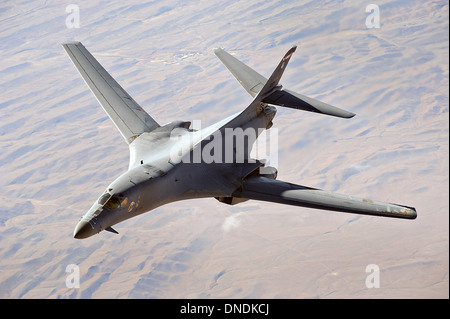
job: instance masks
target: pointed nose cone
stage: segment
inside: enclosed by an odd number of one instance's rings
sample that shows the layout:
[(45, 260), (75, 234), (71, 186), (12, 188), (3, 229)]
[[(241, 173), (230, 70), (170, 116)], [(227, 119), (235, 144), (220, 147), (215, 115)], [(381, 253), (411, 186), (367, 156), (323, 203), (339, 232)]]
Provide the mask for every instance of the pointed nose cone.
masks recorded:
[(93, 229), (89, 223), (83, 220), (76, 225), (73, 235), (75, 239), (83, 239), (88, 237), (92, 235), (93, 233)]

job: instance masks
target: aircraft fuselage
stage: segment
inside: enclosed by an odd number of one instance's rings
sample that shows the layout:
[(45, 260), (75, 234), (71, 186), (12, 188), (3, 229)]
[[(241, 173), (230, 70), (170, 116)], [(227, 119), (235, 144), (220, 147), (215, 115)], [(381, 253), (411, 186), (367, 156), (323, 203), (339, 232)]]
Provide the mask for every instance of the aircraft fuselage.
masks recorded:
[[(250, 159), (249, 156), (254, 139), (246, 140), (245, 148), (241, 150), (241, 154), (236, 154), (235, 147), (240, 142), (235, 140), (232, 145), (226, 145), (228, 130), (238, 127), (243, 131), (252, 130), (256, 133), (252, 136), (257, 138), (262, 129), (269, 128), (276, 113), (275, 107), (262, 104), (260, 110), (245, 118), (245, 123), (241, 120), (233, 121), (242, 113), (240, 112), (206, 128), (196, 131), (188, 129), (190, 122), (172, 122), (149, 133), (144, 133), (139, 136), (129, 145), (130, 151), (130, 158), (129, 169), (110, 184), (105, 191), (78, 223), (74, 231), (74, 237), (79, 239), (89, 237), (125, 220), (154, 209), (165, 204), (179, 200), (210, 197), (229, 197), (240, 185), (244, 177), (262, 165), (259, 161)], [(212, 143), (211, 151), (222, 153), (219, 158), (213, 156), (216, 161), (209, 163), (202, 152), (206, 149), (203, 144)], [(99, 200), (106, 194), (112, 195), (104, 204)], [(237, 160), (240, 155), (242, 160)]]

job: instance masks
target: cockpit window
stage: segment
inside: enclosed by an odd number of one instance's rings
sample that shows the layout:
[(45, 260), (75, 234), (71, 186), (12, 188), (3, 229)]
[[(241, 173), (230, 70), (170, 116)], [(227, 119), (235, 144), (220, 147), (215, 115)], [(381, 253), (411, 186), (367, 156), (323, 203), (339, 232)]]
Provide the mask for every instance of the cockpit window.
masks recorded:
[(106, 192), (98, 199), (98, 204), (102, 205), (103, 206), (108, 200), (111, 196), (112, 195)]
[(121, 205), (120, 200), (115, 196), (111, 196), (111, 198), (106, 202), (105, 207), (112, 210), (113, 209), (119, 208)]
[(125, 202), (125, 205), (128, 200), (127, 198), (121, 199), (115, 195), (111, 195), (110, 193), (106, 192), (98, 199), (98, 204), (103, 206), (111, 210), (121, 207), (121, 202)]

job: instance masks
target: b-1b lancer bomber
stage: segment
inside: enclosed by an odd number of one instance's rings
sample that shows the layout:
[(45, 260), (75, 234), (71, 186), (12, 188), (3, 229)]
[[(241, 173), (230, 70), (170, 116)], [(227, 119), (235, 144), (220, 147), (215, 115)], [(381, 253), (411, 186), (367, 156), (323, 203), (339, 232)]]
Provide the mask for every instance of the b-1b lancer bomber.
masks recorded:
[[(188, 121), (175, 121), (161, 126), (123, 89), (80, 42), (67, 42), (62, 45), (90, 89), (129, 145), (130, 157), (128, 170), (114, 180), (76, 225), (73, 236), (78, 239), (87, 238), (104, 230), (117, 233), (111, 226), (171, 202), (189, 199), (213, 197), (223, 203), (233, 205), (249, 200), (265, 201), (317, 209), (359, 214), (399, 218), (415, 219), (417, 215), (415, 208), (401, 205), (343, 195), (277, 180), (277, 170), (264, 161), (251, 158), (250, 154), (253, 145), (261, 132), (271, 127), (278, 106), (291, 108), (344, 118), (352, 118), (354, 114), (284, 88), (278, 83), (296, 47), (292, 47), (283, 57), (271, 76), (267, 79), (222, 49), (214, 50), (217, 56), (253, 98), (252, 102), (244, 109), (210, 126), (195, 130)], [(252, 134), (237, 134), (236, 132), (255, 132)]]

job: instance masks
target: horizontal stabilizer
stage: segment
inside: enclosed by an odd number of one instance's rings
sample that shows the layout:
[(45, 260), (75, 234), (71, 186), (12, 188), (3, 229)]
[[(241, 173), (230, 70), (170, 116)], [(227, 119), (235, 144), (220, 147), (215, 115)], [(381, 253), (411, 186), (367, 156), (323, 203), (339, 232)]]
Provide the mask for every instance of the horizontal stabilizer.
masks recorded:
[(245, 64), (234, 57), (223, 49), (219, 48), (214, 51), (216, 55), (228, 69), (244, 88), (253, 98), (260, 92), (267, 80), (266, 78)]
[(276, 91), (271, 94), (263, 99), (262, 102), (275, 105), (301, 110), (319, 113), (343, 118), (352, 118), (355, 114), (341, 109), (325, 103), (289, 90), (279, 90), (281, 91)]
[(236, 191), (232, 196), (237, 197), (244, 198), (312, 208), (343, 212), (368, 215), (410, 219), (415, 219), (417, 215), (415, 208), (411, 207), (394, 204), (375, 201), (368, 199), (363, 199), (334, 193), (271, 179), (260, 176), (253, 176), (243, 181), (242, 189)]

